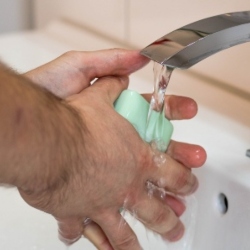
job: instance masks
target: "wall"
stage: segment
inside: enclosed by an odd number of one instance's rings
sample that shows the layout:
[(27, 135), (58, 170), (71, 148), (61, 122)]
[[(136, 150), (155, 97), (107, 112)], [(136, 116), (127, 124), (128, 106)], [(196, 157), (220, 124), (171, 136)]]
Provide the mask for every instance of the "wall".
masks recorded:
[(179, 0), (175, 1), (167, 0), (118, 0), (101, 0), (97, 1), (89, 0), (34, 0), (35, 4), (35, 13), (36, 11), (35, 23), (37, 27), (41, 27), (53, 19), (60, 18), (65, 18), (83, 25), (116, 38), (122, 39), (126, 39), (126, 41), (139, 47), (143, 46), (151, 42), (156, 38), (188, 23), (210, 16), (228, 12), (232, 12), (244, 10), (250, 10), (250, 4), (249, 0), (234, 0), (230, 1), (226, 0), (191, 0), (187, 1)]
[(99, 1), (87, 0), (35, 0), (35, 23), (36, 27), (43, 27), (49, 22), (54, 19), (60, 18), (70, 20), (68, 21), (74, 22), (83, 26), (112, 37), (115, 39), (123, 39), (124, 37), (125, 24), (124, 20), (126, 19), (126, 12), (125, 7), (129, 0), (118, 0), (120, 1), (112, 0), (103, 0)]
[[(123, 41), (129, 47), (138, 48), (142, 48), (162, 36), (175, 29), (194, 21), (211, 16), (229, 12), (233, 12), (245, 10), (250, 10), (250, 0), (209, 0), (191, 0), (187, 1), (179, 0), (175, 1), (165, 0), (118, 0), (101, 0), (97, 1), (89, 0), (35, 0), (35, 23), (36, 27), (43, 27), (49, 22), (54, 19), (63, 19), (83, 27), (117, 40)], [(219, 53), (203, 61), (192, 67), (192, 72), (201, 73), (204, 77), (208, 77), (211, 81), (215, 80), (225, 86), (233, 87), (233, 91), (246, 92), (250, 93), (250, 86), (249, 82), (250, 76), (250, 65), (249, 61), (250, 49), (250, 43), (239, 45)]]
[(32, 27), (32, 0), (1, 0), (0, 3), (0, 33), (3, 33), (29, 29)]

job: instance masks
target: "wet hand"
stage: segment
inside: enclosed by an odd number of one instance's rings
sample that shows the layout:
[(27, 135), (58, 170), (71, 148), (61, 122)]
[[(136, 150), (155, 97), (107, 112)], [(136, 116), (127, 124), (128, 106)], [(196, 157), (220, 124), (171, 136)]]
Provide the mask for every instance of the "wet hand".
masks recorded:
[[(76, 109), (82, 118), (85, 127), (83, 136), (84, 140), (84, 147), (78, 149), (81, 154), (76, 154), (79, 158), (76, 165), (69, 166), (66, 180), (59, 180), (55, 187), (45, 191), (41, 194), (21, 191), (22, 196), (30, 205), (52, 214), (59, 221), (59, 232), (63, 241), (70, 244), (79, 239), (83, 233), (93, 241), (93, 234), (87, 234), (93, 226), (101, 232), (98, 237), (99, 243), (98, 249), (142, 249), (133, 231), (124, 221), (119, 211), (122, 207), (136, 216), (145, 226), (161, 235), (164, 239), (177, 240), (182, 236), (184, 229), (178, 217), (182, 210), (181, 205), (170, 199), (163, 200), (157, 194), (153, 196), (148, 194), (147, 184), (148, 180), (158, 183), (164, 178), (163, 188), (170, 192), (185, 195), (194, 192), (197, 186), (197, 180), (187, 167), (166, 154), (167, 160), (163, 166), (159, 169), (154, 162), (152, 149), (147, 143), (143, 142), (131, 124), (122, 118), (113, 108), (113, 104), (121, 92), (127, 87), (128, 81), (127, 77), (103, 77), (91, 86), (80, 93), (67, 99), (68, 104)], [(84, 223), (90, 219), (93, 223)]]
[[(201, 146), (197, 145), (171, 141), (166, 153), (174, 159), (173, 164), (168, 164), (178, 168), (176, 169), (180, 168), (175, 164), (180, 164), (188, 168), (194, 168), (202, 166), (205, 162), (206, 158), (206, 152)], [(166, 96), (165, 101), (165, 114), (168, 119), (173, 120), (189, 119), (194, 117), (197, 112), (197, 105), (195, 101), (190, 98), (178, 96)], [(87, 220), (84, 224), (84, 229), (83, 233), (85, 237), (89, 239), (99, 250), (113, 249), (109, 242), (109, 240), (100, 226), (91, 220)], [(177, 217), (181, 216), (185, 210), (185, 205), (177, 198), (171, 195), (166, 195), (162, 196), (162, 193), (154, 191), (154, 195), (159, 199), (167, 206), (172, 210)], [(182, 236), (183, 228), (182, 224), (179, 224), (176, 228), (169, 231), (164, 237), (169, 240), (178, 240)], [(145, 205), (144, 211), (148, 211), (152, 206), (152, 202), (148, 199)], [(151, 94), (147, 94), (143, 96), (150, 102)], [(149, 227), (149, 228), (153, 229), (153, 223), (150, 223), (145, 225)], [(132, 214), (138, 217), (138, 214)], [(135, 208), (138, 204), (133, 207)], [(109, 248), (105, 248), (108, 246)]]
[[(172, 181), (165, 188), (170, 192), (185, 194), (191, 193), (198, 183), (186, 167), (199, 166), (205, 159), (205, 151), (198, 146), (171, 142), (167, 152), (169, 159), (166, 168), (159, 172), (152, 161), (152, 151), (149, 146), (142, 142), (133, 128), (114, 112), (112, 104), (126, 84), (120, 83), (127, 79), (105, 78), (104, 76), (112, 75), (121, 76), (129, 74), (147, 63), (136, 51), (109, 50), (96, 52), (69, 52), (48, 64), (27, 73), (26, 76), (61, 97), (67, 97), (73, 94), (78, 94), (70, 98), (68, 102), (83, 113), (83, 119), (86, 123), (92, 136), (88, 139), (93, 141), (92, 150), (88, 151), (90, 156), (96, 155), (96, 161), (92, 169), (99, 173), (98, 166), (108, 165), (106, 174), (111, 172), (111, 176), (105, 176), (108, 188), (100, 188), (100, 184), (95, 191), (100, 197), (95, 199), (105, 203), (104, 208), (102, 203), (98, 204), (101, 209), (93, 210), (93, 214), (86, 212), (83, 203), (92, 206), (91, 197), (83, 191), (81, 195), (77, 193), (74, 197), (87, 195), (81, 202), (64, 200), (62, 205), (67, 207), (69, 204), (82, 203), (81, 211), (75, 212), (72, 205), (64, 214), (49, 211), (59, 220), (59, 230), (62, 240), (69, 244), (78, 240), (82, 233), (94, 243), (98, 249), (140, 249), (139, 244), (133, 232), (126, 224), (120, 234), (116, 230), (123, 220), (118, 212), (120, 207), (123, 207), (135, 215), (148, 227), (162, 235), (165, 239), (174, 240), (180, 238), (183, 232), (183, 227), (178, 218), (183, 212), (185, 208), (181, 202), (170, 196), (163, 200), (160, 196), (149, 197), (146, 185), (147, 181), (155, 179), (155, 183), (164, 176), (168, 176)], [(191, 118), (195, 112), (195, 103), (190, 99), (174, 97), (167, 102), (170, 106), (171, 113), (166, 112), (168, 119), (174, 119)], [(107, 178), (112, 177), (114, 172), (119, 178), (127, 176), (124, 186), (122, 181), (115, 189), (118, 193), (114, 193), (113, 186), (115, 178)], [(43, 210), (48, 210), (38, 205), (37, 198), (29, 195), (23, 194), (28, 203)], [(91, 80), (103, 77), (86, 92), (79, 93), (90, 85)], [(98, 180), (98, 173), (92, 183), (100, 183), (105, 180), (103, 175)], [(63, 190), (70, 196), (72, 189), (65, 185)], [(99, 155), (96, 147), (98, 143), (103, 146)], [(56, 197), (62, 195), (62, 190), (54, 192)], [(194, 106), (189, 112), (182, 107)], [(98, 193), (98, 188), (103, 190), (104, 197)], [(109, 163), (113, 166), (116, 171), (111, 171)], [(117, 85), (117, 80), (120, 84), (119, 88), (112, 88)], [(129, 171), (133, 162), (134, 171)], [(113, 140), (123, 134), (117, 142)], [(50, 204), (54, 208), (60, 204)], [(110, 152), (118, 152), (111, 156)], [(125, 122), (126, 126), (119, 126)], [(186, 154), (179, 154), (184, 150)], [(123, 141), (122, 145), (118, 143), (119, 141)], [(186, 101), (185, 105), (179, 104)], [(104, 128), (109, 123), (110, 127)], [(87, 111), (82, 109), (83, 105)], [(178, 109), (178, 105), (183, 108)], [(116, 163), (111, 162), (116, 159)], [(105, 158), (101, 157), (104, 153)], [(111, 198), (104, 201), (107, 197)], [(119, 167), (119, 173), (116, 172)], [(99, 96), (102, 91), (103, 95)], [(126, 207), (124, 202), (126, 199)]]

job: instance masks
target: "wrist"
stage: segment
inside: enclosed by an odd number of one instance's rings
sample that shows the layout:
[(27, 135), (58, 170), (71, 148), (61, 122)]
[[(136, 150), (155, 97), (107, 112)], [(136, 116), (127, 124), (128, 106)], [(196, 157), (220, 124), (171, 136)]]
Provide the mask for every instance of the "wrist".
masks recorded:
[(50, 132), (44, 136), (44, 144), (47, 148), (47, 150), (42, 150), (45, 154), (41, 155), (33, 166), (37, 166), (31, 170), (32, 178), (30, 182), (26, 180), (21, 184), (20, 188), (23, 190), (28, 190), (34, 192), (40, 192), (44, 190), (53, 189), (57, 188), (58, 186), (65, 185), (71, 177), (72, 171), (76, 171), (76, 166), (79, 165), (79, 160), (84, 147), (83, 133), (84, 123), (76, 110), (68, 105), (64, 101), (61, 101), (54, 110), (52, 109), (51, 115), (54, 119), (49, 121), (54, 122)]
[(38, 192), (42, 190), (50, 188), (67, 180), (71, 167), (74, 166), (79, 158), (80, 148), (83, 148), (83, 123), (76, 110), (67, 105), (62, 99), (58, 98), (49, 92), (36, 86), (25, 78), (0, 68), (0, 118), (2, 122), (0, 124), (0, 137), (2, 140), (0, 147), (0, 183), (13, 185), (25, 191)]

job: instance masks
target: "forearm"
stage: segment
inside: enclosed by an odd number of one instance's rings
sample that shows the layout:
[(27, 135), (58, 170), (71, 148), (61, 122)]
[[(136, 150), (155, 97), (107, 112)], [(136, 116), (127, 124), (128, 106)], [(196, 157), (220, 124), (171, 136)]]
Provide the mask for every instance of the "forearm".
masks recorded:
[(69, 166), (74, 164), (74, 160), (78, 159), (77, 154), (79, 153), (77, 144), (83, 143), (82, 132), (82, 125), (81, 119), (78, 114), (61, 100), (47, 91), (36, 86), (24, 78), (11, 72), (4, 67), (0, 65), (0, 137), (1, 141), (0, 146), (0, 183), (5, 183), (13, 185), (23, 189), (42, 189), (55, 184), (56, 180), (61, 179), (66, 179), (68, 175), (67, 170)]

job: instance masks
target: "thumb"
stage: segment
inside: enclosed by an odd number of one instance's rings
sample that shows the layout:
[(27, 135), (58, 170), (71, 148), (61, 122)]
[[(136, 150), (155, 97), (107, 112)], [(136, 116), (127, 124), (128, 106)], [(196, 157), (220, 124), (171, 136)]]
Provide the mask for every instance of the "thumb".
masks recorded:
[(119, 96), (123, 90), (127, 89), (129, 81), (129, 78), (126, 76), (115, 77), (113, 76), (109, 76), (107, 77), (103, 77), (98, 79), (90, 88), (90, 89), (96, 93), (98, 93), (98, 96), (104, 99), (106, 99), (107, 102), (113, 105), (113, 104), (115, 101)]

